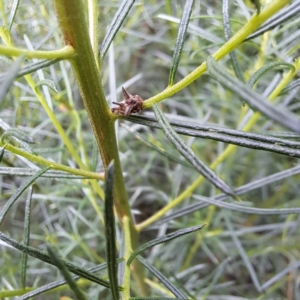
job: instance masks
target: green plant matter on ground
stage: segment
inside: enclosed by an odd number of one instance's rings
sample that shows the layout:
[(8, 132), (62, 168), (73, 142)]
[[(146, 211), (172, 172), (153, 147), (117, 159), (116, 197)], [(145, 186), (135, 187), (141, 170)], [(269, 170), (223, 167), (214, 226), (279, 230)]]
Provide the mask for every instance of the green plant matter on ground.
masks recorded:
[(0, 299), (219, 299), (300, 299), (300, 217), (299, 161), (300, 155), (299, 79), (300, 59), (300, 1), (277, 0), (253, 1), (156, 0), (142, 1), (63, 0), (41, 1), (1, 0), (0, 5), (0, 233)]

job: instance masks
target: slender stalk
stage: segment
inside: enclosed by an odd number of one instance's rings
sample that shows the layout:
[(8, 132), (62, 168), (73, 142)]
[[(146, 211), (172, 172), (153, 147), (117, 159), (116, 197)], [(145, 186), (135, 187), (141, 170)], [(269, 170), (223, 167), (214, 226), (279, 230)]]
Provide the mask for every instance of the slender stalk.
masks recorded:
[(125, 262), (125, 269), (123, 281), (123, 287), (124, 289), (122, 293), (122, 299), (125, 300), (129, 300), (130, 298), (130, 266), (127, 265), (127, 261), (131, 255), (132, 254), (131, 241), (130, 232), (129, 221), (127, 217), (124, 217), (123, 220), (124, 229), (125, 241), (125, 252), (124, 256)]
[[(128, 200), (118, 152), (114, 124), (115, 118), (111, 118), (112, 115), (106, 101), (101, 81), (101, 75), (97, 67), (97, 63), (92, 48), (87, 25), (84, 5), (82, 1), (73, 1), (71, 6), (69, 1), (65, 0), (54, 0), (54, 3), (59, 23), (66, 45), (71, 45), (75, 50), (75, 54), (70, 60), (83, 101), (94, 133), (105, 170), (113, 159), (115, 163), (115, 191), (114, 203), (121, 224), (125, 216), (129, 219), (132, 249), (134, 249), (138, 246), (137, 235)], [(135, 268), (134, 270), (138, 283), (141, 288), (141, 293), (146, 290), (141, 268)]]
[[(104, 179), (104, 174), (102, 173), (98, 173), (85, 170), (72, 168), (56, 162), (50, 161), (40, 156), (33, 154), (30, 153), (19, 148), (9, 144), (5, 144), (5, 149), (10, 152), (23, 157), (37, 164), (50, 167), (51, 169), (56, 170), (64, 171), (74, 175), (77, 175), (86, 177), (90, 179), (94, 179), (103, 181)], [(4, 146), (3, 145), (0, 141), (0, 146)]]
[(12, 47), (8, 47), (6, 46), (0, 45), (0, 53), (1, 55), (12, 56), (19, 56), (23, 55), (27, 58), (48, 59), (56, 59), (60, 58), (60, 59), (73, 57), (74, 52), (74, 48), (69, 45), (66, 46), (61, 49), (57, 50), (49, 51), (35, 50), (31, 51), (31, 50)]

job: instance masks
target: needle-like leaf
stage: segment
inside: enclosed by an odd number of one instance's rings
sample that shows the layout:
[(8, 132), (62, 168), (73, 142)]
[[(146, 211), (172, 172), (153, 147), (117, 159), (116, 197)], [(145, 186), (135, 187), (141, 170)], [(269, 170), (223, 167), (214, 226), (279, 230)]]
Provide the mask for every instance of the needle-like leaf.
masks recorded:
[[(57, 58), (59, 59), (45, 60), (40, 61), (24, 66), (22, 69), (21, 67), (17, 73), (15, 78), (18, 78), (31, 73), (49, 66), (54, 64), (62, 60), (61, 58)], [(6, 78), (7, 74), (8, 73), (3, 73), (1, 74), (0, 75), (0, 82), (1, 82)]]
[[(29, 188), (25, 206), (25, 212), (24, 229), (23, 244), (27, 246), (28, 246), (29, 242), (30, 234), (30, 223), (31, 207), (31, 203), (33, 190), (33, 186), (30, 186)], [(22, 253), (21, 272), (21, 285), (23, 289), (26, 287), (26, 277), (27, 263), (27, 259), (28, 255), (24, 253)]]
[(143, 258), (140, 256), (135, 257), (155, 276), (158, 279), (177, 297), (183, 299), (187, 299), (183, 293), (175, 286), (160, 272), (149, 263)]
[[(46, 292), (56, 288), (65, 284), (66, 284), (66, 280), (65, 279), (62, 279), (55, 281), (40, 287), (23, 295), (18, 298), (18, 300), (26, 300), (38, 295)], [(94, 273), (98, 272), (107, 268), (107, 263), (104, 263), (97, 266), (87, 269), (88, 272)], [(77, 275), (72, 275), (73, 280), (77, 280), (81, 277)], [(124, 260), (122, 259), (118, 259), (118, 263), (122, 262)]]
[[(242, 195), (254, 190), (268, 185), (269, 184), (277, 182), (288, 178), (292, 176), (300, 174), (300, 165), (295, 166), (295, 167), (279, 172), (258, 180), (249, 183), (239, 187), (234, 190), (237, 195)], [(158, 223), (161, 224), (192, 213), (201, 209), (202, 209), (210, 204), (200, 202), (186, 206), (186, 207), (179, 210), (173, 212), (169, 215), (162, 218)], [(219, 202), (225, 200), (229, 197), (225, 194), (221, 194), (213, 198), (214, 200)]]
[(14, 0), (13, 4), (12, 5), (9, 17), (8, 24), (8, 30), (10, 31), (15, 18), (16, 12), (17, 12), (20, 1), (21, 0)]
[(136, 0), (123, 0), (116, 13), (107, 31), (103, 41), (100, 48), (100, 56), (102, 60), (106, 54), (108, 50), (110, 45), (121, 26), (125, 20), (126, 17), (135, 1)]
[(51, 259), (54, 264), (59, 270), (74, 293), (76, 297), (76, 299), (81, 300), (86, 300), (86, 298), (84, 294), (80, 288), (79, 288), (68, 269), (62, 260), (57, 253), (53, 246), (48, 245), (47, 248), (48, 253)]
[[(190, 168), (192, 168), (192, 166), (184, 160), (172, 155), (167, 152), (162, 148), (155, 145), (147, 140), (140, 134), (132, 128), (128, 126), (125, 124), (121, 124), (121, 126), (125, 128), (134, 135), (137, 139), (141, 141), (146, 145), (152, 149), (158, 152), (162, 155), (168, 158), (173, 161)], [(1, 167), (0, 169), (0, 175), (1, 173)], [(156, 121), (155, 122), (158, 124)]]
[(153, 105), (153, 109), (158, 122), (159, 122), (166, 136), (179, 152), (194, 166), (197, 171), (201, 173), (204, 177), (225, 193), (234, 197), (236, 197), (232, 191), (226, 183), (222, 180), (206, 165), (202, 162), (186, 144), (182, 141), (173, 128), (172, 128), (164, 115), (157, 105)]
[(300, 119), (290, 112), (283, 107), (277, 107), (271, 104), (265, 99), (260, 95), (252, 90), (246, 85), (242, 83), (227, 72), (220, 66), (213, 57), (209, 57), (207, 61), (208, 70), (211, 75), (221, 84), (229, 89), (233, 92), (238, 95), (252, 107), (257, 110), (263, 114), (267, 117), (284, 126), (295, 132), (300, 133)]
[(160, 237), (148, 242), (144, 244), (134, 251), (130, 257), (127, 262), (127, 265), (130, 265), (134, 258), (140, 254), (144, 251), (159, 244), (164, 243), (176, 238), (202, 229), (205, 225), (197, 225), (199, 226), (195, 226), (188, 228), (182, 229)]
[[(229, 10), (228, 0), (223, 0), (223, 7), (222, 11), (223, 15), (223, 20), (224, 32), (226, 41), (227, 41), (232, 37), (230, 25)], [(243, 83), (244, 81), (243, 75), (238, 63), (235, 50), (229, 53), (233, 69), (238, 79), (239, 78)]]
[(287, 87), (282, 90), (281, 95), (286, 94), (288, 93), (294, 89), (299, 87), (300, 85), (300, 79), (298, 79), (290, 83)]
[(175, 47), (173, 54), (173, 57), (172, 64), (169, 76), (169, 86), (171, 86), (174, 84), (175, 78), (177, 71), (183, 47), (190, 18), (194, 1), (195, 0), (186, 0), (185, 4), (182, 17), (180, 23), (176, 42)]
[[(26, 246), (20, 243), (15, 240), (10, 238), (1, 232), (0, 233), (0, 240), (1, 240), (16, 249), (31, 256), (49, 264), (54, 265), (49, 255), (44, 252), (41, 251), (29, 246)], [(67, 266), (68, 270), (75, 274), (88, 280), (96, 283), (100, 285), (105, 287), (110, 288), (110, 283), (105, 280), (104, 280), (93, 274), (87, 270), (76, 265), (68, 261), (63, 259), (64, 264)], [(119, 290), (122, 290), (121, 286)]]
[(275, 62), (265, 65), (251, 75), (250, 79), (248, 80), (246, 84), (252, 89), (253, 87), (262, 75), (263, 76), (267, 71), (281, 70), (284, 68), (295, 69), (295, 67), (291, 64), (283, 62)]
[(214, 205), (218, 207), (224, 208), (230, 210), (237, 211), (243, 213), (261, 215), (275, 215), (296, 214), (300, 214), (300, 208), (295, 207), (293, 208), (285, 208), (277, 209), (273, 208), (269, 209), (250, 207), (239, 205), (232, 203), (225, 202), (201, 196), (196, 196), (195, 194), (194, 198), (204, 202), (210, 205)]
[(2, 222), (7, 213), (12, 206), (18, 199), (22, 194), (30, 185), (34, 183), (34, 181), (38, 178), (50, 168), (48, 167), (37, 172), (23, 183), (16, 191), (11, 197), (10, 199), (6, 201), (6, 202), (3, 206), (0, 212), (0, 226)]
[(300, 13), (300, 0), (296, 0), (288, 6), (281, 10), (275, 15), (266, 22), (245, 40), (249, 40), (261, 35), (266, 32), (278, 26), (279, 26), (291, 18), (295, 16)]

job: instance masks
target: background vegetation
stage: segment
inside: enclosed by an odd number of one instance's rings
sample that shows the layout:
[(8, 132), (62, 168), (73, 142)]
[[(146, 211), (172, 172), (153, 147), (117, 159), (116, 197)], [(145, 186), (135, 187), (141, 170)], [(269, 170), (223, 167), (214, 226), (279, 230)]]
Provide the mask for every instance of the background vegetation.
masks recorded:
[[(108, 103), (122, 101), (121, 86), (145, 99), (144, 112), (126, 119), (121, 116), (115, 124), (120, 158), (130, 207), (135, 220), (140, 245), (180, 229), (206, 224), (203, 229), (147, 249), (141, 255), (166, 277), (159, 280), (157, 271), (144, 270), (147, 292), (140, 287), (139, 279), (143, 281), (143, 270), (132, 270), (135, 280), (126, 281), (127, 268), (120, 262), (118, 281), (125, 289), (121, 298), (126, 300), (131, 286), (131, 297), (171, 297), (195, 299), (300, 299), (300, 244), (299, 233), (300, 192), (299, 185), (300, 129), (294, 121), (299, 122), (299, 13), (300, 1), (272, 1), (263, 4), (260, 13), (273, 28), (231, 48), (224, 43), (248, 22), (253, 25), (245, 38), (259, 27), (251, 18), (261, 9), (257, 1), (203, 1), (161, 1), (135, 1), (128, 14), (120, 17), (123, 22), (101, 63), (102, 83)], [(103, 182), (106, 165), (102, 163), (87, 112), (84, 107), (71, 65), (72, 48), (64, 48), (66, 39), (62, 34), (53, 5), (53, 1), (2, 1), (0, 5), (1, 14), (0, 77), (0, 125), (1, 129), (0, 210), (1, 255), (0, 298), (30, 299), (29, 292), (45, 286), (37, 299), (116, 299), (102, 282), (95, 282), (99, 277), (112, 283), (106, 268), (93, 278), (67, 264), (69, 271), (82, 277), (76, 284), (68, 276), (59, 256), (86, 270), (107, 262), (107, 242), (111, 238), (104, 212), (104, 196), (112, 198), (112, 189)], [(229, 197), (200, 175), (195, 162), (191, 164), (178, 152), (183, 146), (174, 147), (156, 120), (160, 112), (156, 107), (156, 118), (150, 107), (159, 102), (159, 106), (182, 140), (205, 165), (211, 167), (239, 198)], [(118, 8), (131, 1), (84, 1), (87, 21), (97, 17), (96, 26), (89, 22), (90, 37), (92, 28), (98, 29), (98, 39), (91, 44), (97, 58), (99, 49), (103, 52), (103, 42)], [(167, 86), (171, 87), (201, 65), (217, 51), (219, 63), (209, 59), (209, 70), (184, 88), (179, 88), (172, 94), (160, 94)], [(129, 234), (125, 236), (121, 216), (116, 219), (116, 243), (119, 258), (130, 255)], [(268, 97), (282, 114), (267, 108), (267, 116), (256, 103), (265, 103)], [(69, 283), (50, 290), (51, 284), (63, 276)], [(183, 47), (178, 67), (172, 55)], [(27, 245), (45, 252), (25, 251), (23, 245)], [(189, 26), (186, 32), (184, 21), (179, 24), (184, 15)], [(47, 50), (50, 57), (32, 50)], [(275, 13), (291, 16), (281, 20)], [(267, 13), (280, 2), (277, 11)], [(45, 263), (46, 255), (55, 266)], [(258, 70), (265, 70), (263, 74), (252, 75)], [(259, 135), (246, 135), (246, 130)], [(237, 129), (245, 132), (229, 131), (225, 129)], [(27, 49), (15, 53), (13, 49)], [(182, 40), (177, 30), (182, 29)], [(21, 60), (13, 61), (22, 54)]]

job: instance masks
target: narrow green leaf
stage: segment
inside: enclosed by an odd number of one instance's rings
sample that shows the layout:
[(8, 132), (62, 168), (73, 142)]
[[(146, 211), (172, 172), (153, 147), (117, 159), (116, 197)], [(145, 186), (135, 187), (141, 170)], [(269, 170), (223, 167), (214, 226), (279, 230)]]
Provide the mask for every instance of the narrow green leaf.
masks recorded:
[(157, 105), (153, 105), (153, 109), (158, 122), (159, 122), (166, 136), (176, 148), (195, 168), (199, 172), (208, 180), (218, 188), (228, 195), (235, 197), (234, 193), (232, 191), (227, 184), (223, 181), (207, 166), (197, 157), (194, 153), (180, 138), (172, 127), (171, 127), (166, 118)]
[[(172, 127), (177, 133), (189, 136), (204, 138), (236, 145), (247, 148), (272, 152), (284, 155), (300, 158), (300, 142), (290, 140), (282, 139), (276, 137), (246, 132), (238, 130), (224, 128), (217, 126), (200, 124), (192, 122), (182, 122), (174, 120), (169, 120)], [(141, 124), (147, 126), (161, 129), (161, 127), (155, 119), (147, 116), (136, 116), (128, 118), (131, 122)], [(175, 161), (173, 157), (162, 152), (162, 154)], [(181, 164), (181, 160), (177, 159)], [(1, 173), (1, 167), (0, 169), (0, 175)]]
[[(223, 0), (223, 7), (222, 11), (223, 15), (223, 24), (224, 28), (225, 40), (228, 41), (231, 37), (232, 36), (230, 24), (229, 9), (228, 0)], [(235, 51), (231, 51), (229, 54), (231, 61), (233, 69), (238, 79), (239, 78), (243, 83), (244, 81), (243, 75), (238, 63)]]
[(300, 85), (300, 79), (298, 79), (292, 82), (288, 85), (287, 86), (287, 87), (282, 90), (281, 95), (286, 94), (293, 90), (294, 89), (299, 87)]
[(59, 270), (63, 276), (78, 300), (86, 300), (86, 298), (84, 294), (81, 289), (77, 286), (76, 281), (73, 279), (71, 274), (66, 266), (57, 253), (53, 246), (48, 245), (47, 248), (48, 253), (51, 259), (54, 264)]
[(117, 256), (116, 242), (115, 231), (115, 222), (113, 206), (114, 204), (114, 162), (112, 161), (109, 165), (106, 171), (105, 188), (105, 225), (106, 245), (108, 272), (111, 290), (113, 300), (119, 300), (118, 283), (118, 279)]
[(21, 56), (13, 63), (6, 73), (6, 74), (5, 78), (0, 87), (0, 103), (2, 102), (8, 90), (14, 81), (20, 68), (23, 58), (23, 56)]
[[(209, 137), (209, 135), (196, 135), (195, 132), (200, 131), (204, 133), (219, 133), (228, 136), (238, 137), (248, 139), (248, 140), (259, 141), (272, 144), (272, 145), (276, 144), (293, 148), (300, 148), (300, 142), (291, 140), (283, 139), (277, 137), (264, 134), (260, 134), (238, 130), (225, 128), (223, 127), (212, 125), (208, 125), (194, 122), (182, 121), (174, 120), (170, 119), (169, 122), (172, 126), (178, 133), (188, 135), (190, 136)], [(161, 128), (161, 127), (154, 117), (146, 116), (132, 116), (128, 118), (129, 121), (151, 127), (157, 128)], [(288, 136), (286, 137), (294, 137), (294, 134), (290, 132), (282, 133), (280, 133)], [(186, 132), (185, 129), (189, 129)], [(223, 141), (226, 142), (225, 138)]]
[[(16, 75), (16, 78), (18, 78), (31, 73), (49, 66), (54, 64), (62, 60), (61, 58), (57, 58), (59, 59), (48, 60), (44, 60), (30, 64), (30, 65), (25, 66), (18, 71)], [(7, 74), (8, 73), (3, 73), (1, 74), (0, 75), (0, 82), (1, 82), (6, 78)]]
[(266, 72), (276, 70), (281, 70), (284, 68), (288, 68), (292, 70), (296, 69), (295, 68), (294, 65), (288, 63), (282, 62), (275, 62), (265, 65), (251, 75), (250, 79), (248, 80), (246, 84), (252, 89), (261, 76), (263, 76)]
[(261, 286), (260, 284), (254, 268), (243, 246), (235, 232), (235, 231), (232, 225), (229, 217), (228, 214), (224, 214), (224, 220), (228, 229), (231, 233), (233, 242), (235, 246), (235, 247), (239, 253), (241, 258), (243, 261), (245, 265), (248, 270), (249, 274), (256, 289), (259, 293), (262, 291)]
[(294, 207), (296, 208), (285, 208), (277, 209), (273, 208), (269, 209), (250, 207), (239, 205), (238, 204), (225, 202), (201, 196), (198, 196), (194, 195), (193, 197), (210, 205), (212, 205), (230, 210), (237, 211), (243, 213), (261, 215), (275, 215), (296, 214), (300, 214), (300, 208)]
[[(26, 300), (38, 295), (56, 288), (65, 284), (66, 284), (66, 280), (65, 279), (61, 279), (59, 280), (58, 280), (40, 287), (23, 295), (18, 298), (18, 300)], [(104, 263), (97, 266), (87, 269), (89, 272), (94, 273), (98, 272), (107, 268), (107, 265), (108, 264)], [(77, 275), (72, 275), (73, 280), (77, 280), (81, 277)], [(122, 259), (118, 259), (118, 263), (122, 262), (124, 260)]]
[[(0, 175), (24, 176), (31, 176), (36, 173), (36, 169), (26, 168), (6, 167), (0, 167)], [(75, 175), (66, 172), (53, 170), (51, 170), (46, 173), (45, 173), (40, 176), (46, 178), (65, 179), (88, 179), (88, 177)], [(0, 155), (1, 153), (1, 149), (5, 147), (1, 147), (0, 150)], [(0, 157), (1, 159), (1, 154)]]
[[(33, 188), (32, 184), (29, 188), (25, 206), (25, 214), (24, 225), (23, 244), (28, 247), (30, 236), (30, 223), (31, 207), (31, 203), (33, 191)], [(21, 287), (24, 289), (26, 286), (26, 277), (27, 263), (27, 259), (28, 255), (24, 253), (22, 253), (21, 272)]]
[(181, 299), (187, 299), (183, 293), (176, 287), (160, 272), (144, 259), (143, 259), (140, 255), (136, 257), (152, 274), (164, 284), (166, 288), (167, 288), (177, 297)]
[[(137, 139), (141, 141), (146, 145), (152, 149), (158, 152), (164, 156), (168, 158), (173, 161), (190, 168), (192, 167), (190, 164), (185, 161), (174, 156), (165, 151), (166, 150), (162, 148), (155, 145), (147, 140), (141, 135), (136, 131), (130, 127), (123, 123), (120, 125), (125, 128), (134, 135)], [(1, 167), (0, 169), (0, 175), (1, 173)]]
[[(285, 279), (280, 279), (287, 276), (293, 272), (299, 272), (296, 270), (300, 268), (300, 261), (298, 260), (299, 261), (294, 261), (290, 262), (287, 268), (285, 268), (275, 275), (262, 284), (261, 289), (263, 291), (265, 291), (270, 290), (271, 286), (277, 282), (277, 283), (281, 284), (284, 280)], [(296, 291), (298, 297), (299, 294), (297, 290), (297, 292)]]
[[(0, 239), (10, 245), (14, 248), (20, 251), (29, 255), (30, 256), (38, 259), (49, 264), (54, 265), (50, 257), (45, 252), (41, 251), (29, 246), (26, 246), (10, 238), (1, 232), (0, 233)], [(105, 287), (110, 288), (109, 282), (98, 277), (93, 274), (85, 269), (78, 266), (66, 260), (62, 259), (62, 260), (67, 267), (69, 271), (75, 274), (88, 280), (96, 283), (100, 285)], [(122, 290), (121, 286), (119, 290)]]
[(14, 0), (14, 1), (12, 5), (9, 17), (8, 24), (8, 29), (10, 32), (13, 23), (14, 21), (15, 16), (20, 2), (20, 0)]
[(194, 0), (186, 0), (184, 8), (182, 17), (180, 22), (179, 27), (176, 43), (173, 55), (172, 64), (169, 76), (169, 86), (172, 86), (174, 83), (182, 51), (185, 40), (186, 34), (192, 11), (193, 3), (194, 5)]
[(238, 95), (252, 107), (259, 111), (267, 117), (284, 126), (295, 132), (300, 133), (300, 120), (293, 114), (284, 108), (282, 107), (276, 107), (271, 104), (259, 94), (255, 92), (225, 71), (215, 60), (213, 57), (209, 57), (207, 61), (208, 72), (221, 84), (229, 89), (233, 92)]
[(56, 87), (54, 82), (53, 81), (48, 79), (46, 79), (39, 81), (35, 86), (35, 88), (42, 86), (44, 86), (44, 85), (48, 87), (54, 91), (56, 93), (58, 93), (58, 91)]
[(188, 228), (182, 229), (160, 237), (146, 243), (141, 246), (135, 250), (129, 258), (127, 262), (128, 267), (129, 266), (135, 257), (142, 253), (144, 251), (159, 244), (167, 242), (171, 240), (182, 236), (188, 234), (202, 229), (205, 225), (197, 225), (199, 226), (195, 226)]
[[(242, 195), (250, 192), (261, 187), (265, 187), (270, 184), (286, 179), (296, 175), (300, 174), (300, 165), (288, 169), (254, 181), (246, 184), (235, 189), (234, 192), (238, 195)], [(169, 215), (163, 218), (158, 222), (159, 224), (167, 222), (183, 216), (188, 215), (196, 211), (200, 210), (209, 205), (208, 203), (198, 203), (192, 204), (173, 212)], [(218, 202), (226, 200), (229, 196), (221, 194), (213, 198)]]
[(2, 222), (9, 210), (15, 202), (30, 185), (34, 183), (34, 181), (38, 178), (50, 168), (48, 167), (37, 172), (32, 176), (26, 180), (6, 202), (3, 206), (0, 212), (0, 226)]
[(266, 32), (269, 31), (274, 28), (281, 25), (288, 20), (293, 17), (300, 13), (300, 0), (296, 0), (288, 6), (283, 9), (276, 14), (266, 22), (252, 34), (246, 39), (246, 41), (254, 38), (261, 35)]
[(135, 1), (136, 0), (123, 0), (116, 13), (107, 31), (103, 41), (100, 48), (100, 56), (101, 60), (104, 58), (109, 48), (109, 47), (115, 36), (119, 30), (131, 8)]

